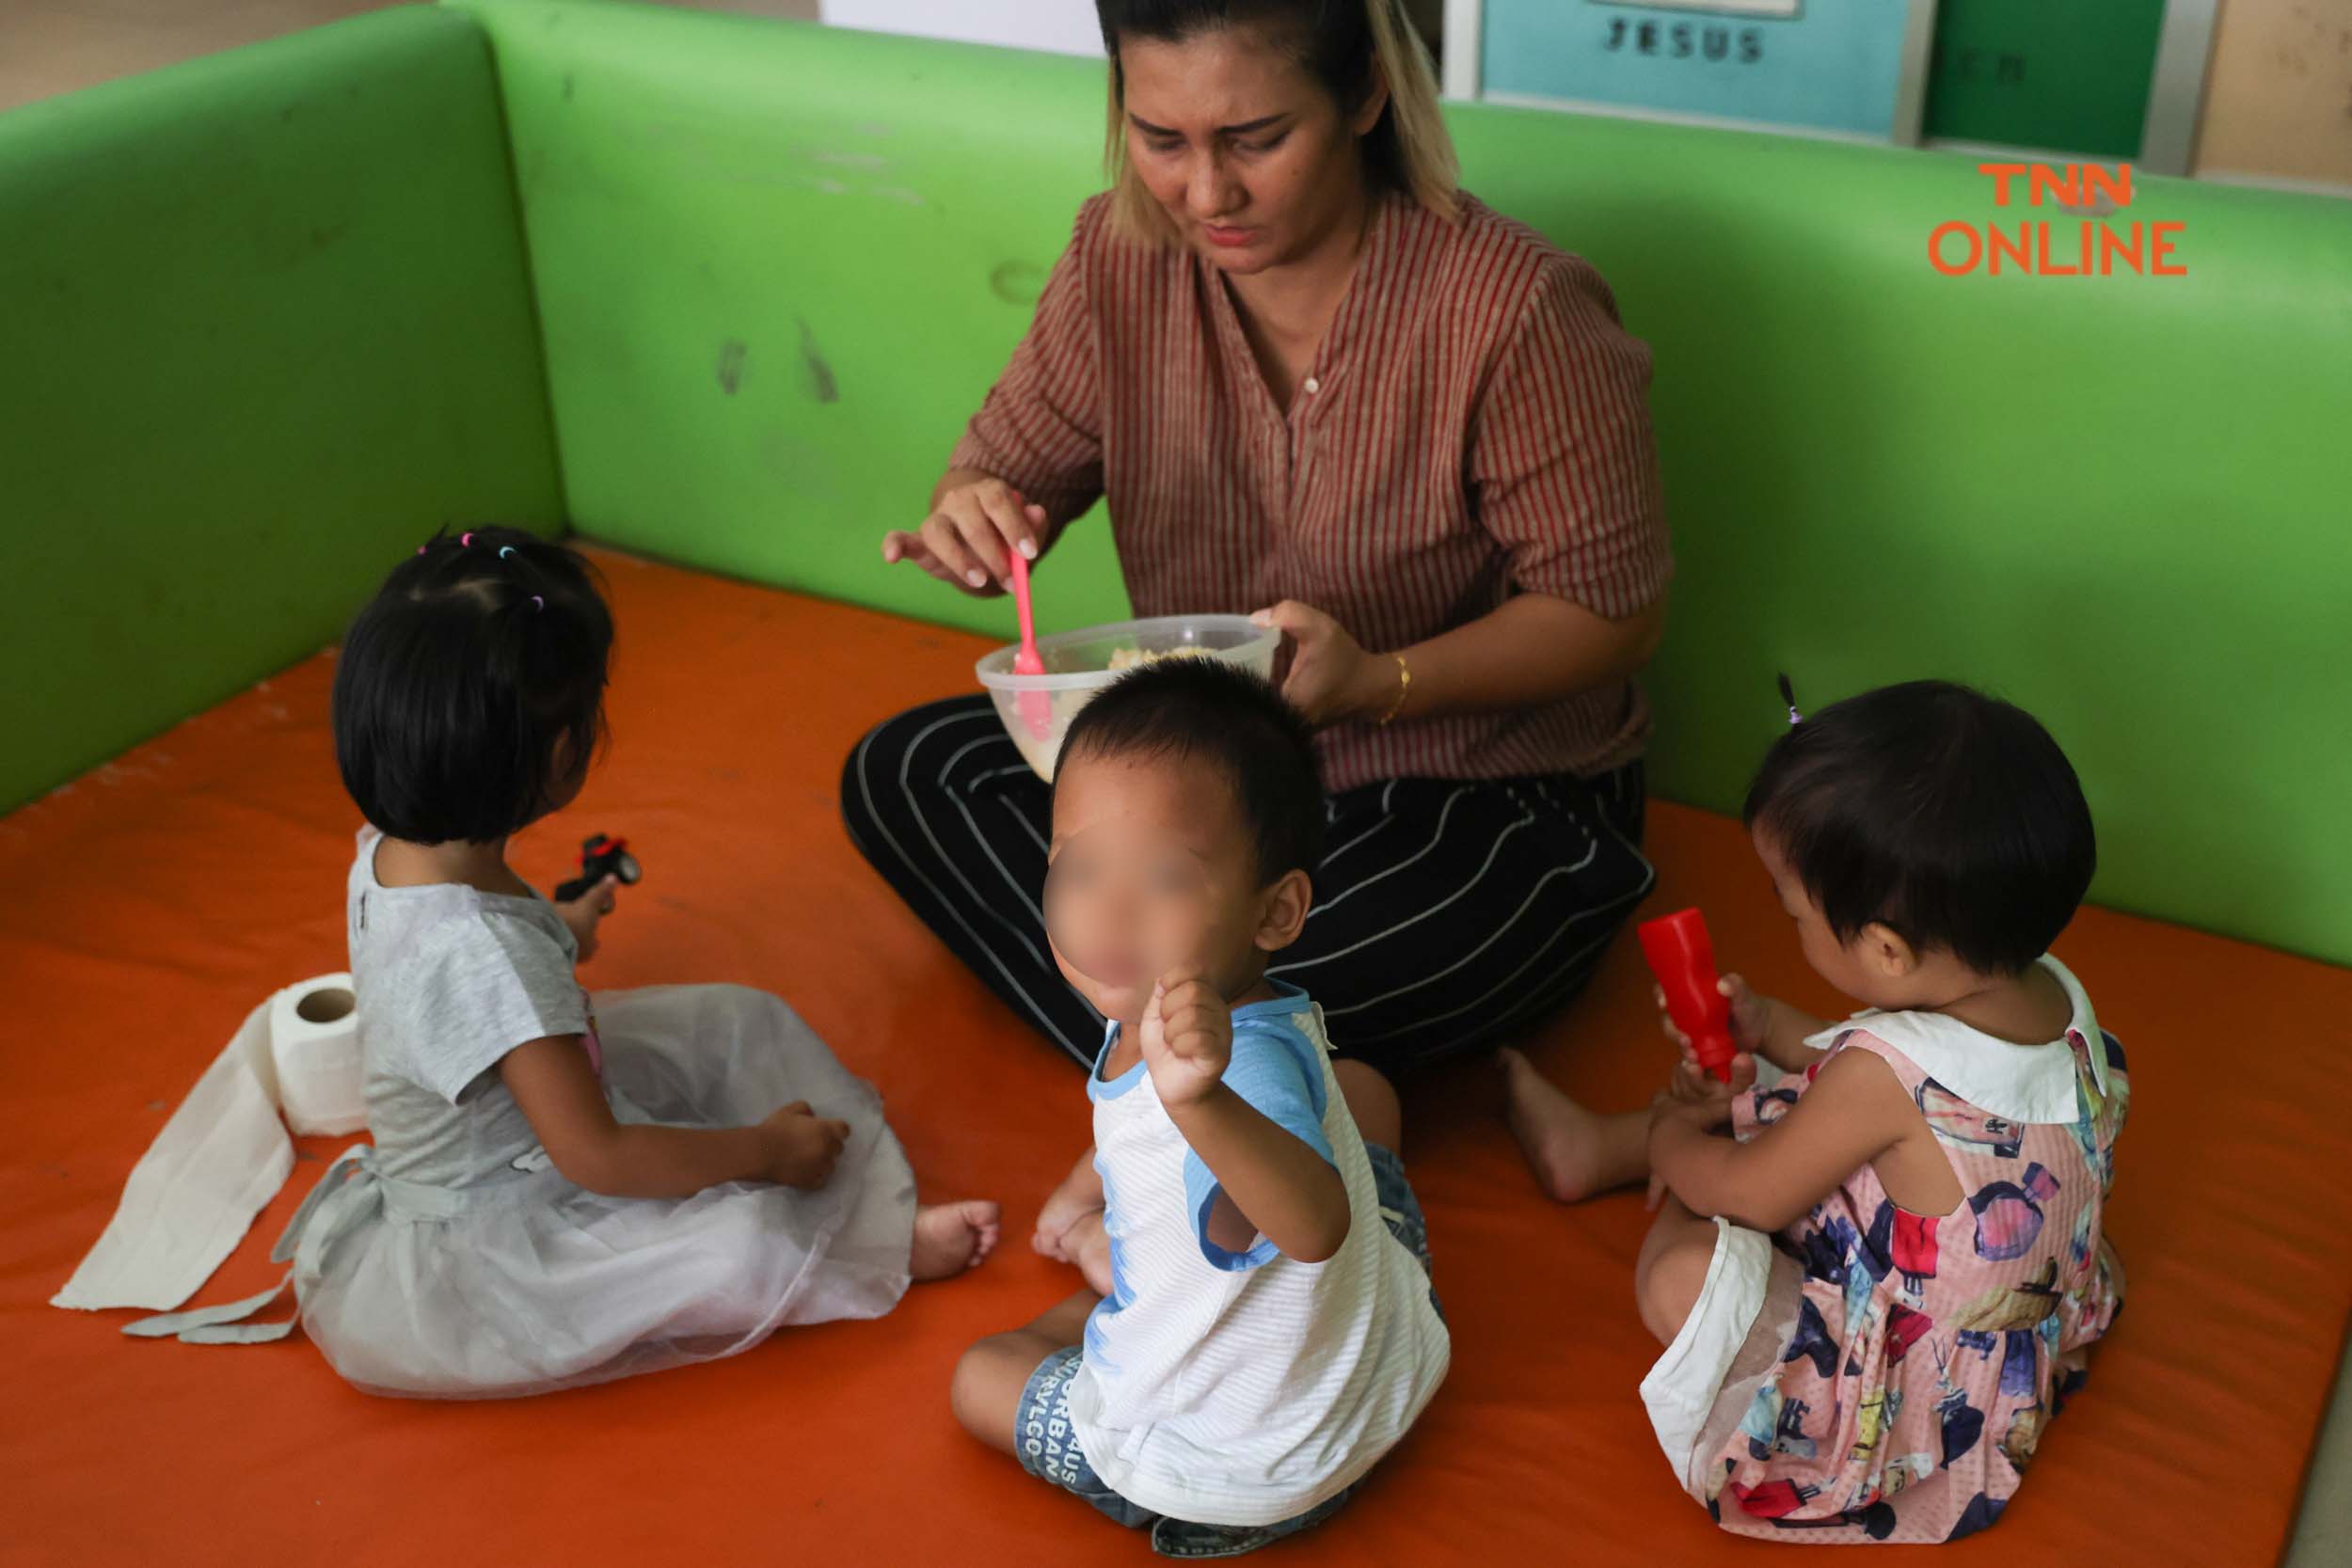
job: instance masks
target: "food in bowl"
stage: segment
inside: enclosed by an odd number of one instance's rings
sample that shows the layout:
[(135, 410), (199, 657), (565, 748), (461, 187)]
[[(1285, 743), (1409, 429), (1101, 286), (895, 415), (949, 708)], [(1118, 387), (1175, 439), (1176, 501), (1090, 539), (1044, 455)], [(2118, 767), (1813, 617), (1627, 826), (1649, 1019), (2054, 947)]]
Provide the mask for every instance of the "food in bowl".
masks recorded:
[[(1003, 647), (977, 661), (976, 675), (992, 695), (1000, 722), (1036, 775), (1050, 784), (1067, 727), (1088, 702), (1128, 671), (1168, 657), (1212, 657), (1271, 677), (1280, 633), (1240, 615), (1201, 614), (1147, 618), (1041, 637), (1037, 643), (1046, 673), (1021, 676), (1011, 669), (1018, 645)], [(1033, 727), (1030, 719), (1037, 707), (1036, 692), (1047, 697), (1047, 723)]]
[(1110, 672), (1122, 673), (1171, 658), (1201, 658), (1214, 659), (1219, 657), (1216, 651), (1197, 645), (1183, 645), (1155, 651), (1149, 651), (1133, 646), (1119, 649), (1111, 655), (1107, 667)]

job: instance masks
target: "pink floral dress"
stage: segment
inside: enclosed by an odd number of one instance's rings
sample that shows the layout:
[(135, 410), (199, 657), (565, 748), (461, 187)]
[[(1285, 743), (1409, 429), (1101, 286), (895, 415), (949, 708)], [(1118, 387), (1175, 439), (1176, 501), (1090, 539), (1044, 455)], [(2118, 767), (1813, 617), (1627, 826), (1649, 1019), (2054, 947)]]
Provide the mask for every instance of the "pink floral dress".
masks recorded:
[[(2052, 1415), (2083, 1380), (2087, 1348), (2108, 1329), (2121, 1307), (2123, 1277), (2101, 1225), (2129, 1093), (2122, 1047), (2101, 1030), (2074, 976), (2045, 957), (2074, 1005), (2067, 1036), (2041, 1046), (2014, 1046), (1935, 1013), (1863, 1013), (1811, 1043), (1877, 1055), (1894, 1071), (1932, 1128), (1966, 1196), (1949, 1214), (1921, 1216), (1892, 1204), (1870, 1166), (1858, 1171), (1799, 1222), (1771, 1238), (1720, 1220), (1718, 1249), (1698, 1306), (1643, 1388), (1661, 1439), (1688, 1489), (1734, 1534), (1810, 1542), (1946, 1542), (1991, 1526), (2016, 1490)], [(1736, 1104), (1735, 1132), (1746, 1140), (1785, 1115), (1810, 1085), (1812, 1074), (1758, 1086)]]

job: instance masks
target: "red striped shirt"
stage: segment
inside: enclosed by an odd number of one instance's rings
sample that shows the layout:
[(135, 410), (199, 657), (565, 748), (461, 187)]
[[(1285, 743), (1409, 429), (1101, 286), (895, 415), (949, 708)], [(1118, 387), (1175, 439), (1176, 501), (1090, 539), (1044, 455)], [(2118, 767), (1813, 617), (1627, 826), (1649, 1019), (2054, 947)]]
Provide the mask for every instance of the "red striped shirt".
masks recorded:
[[(1518, 591), (1553, 594), (1616, 620), (1640, 612), (1661, 593), (1672, 572), (1646, 395), (1650, 353), (1620, 325), (1611, 292), (1593, 267), (1465, 195), (1456, 224), (1395, 196), (1380, 201), (1346, 293), (1286, 419), (1264, 382), (1221, 274), (1184, 246), (1153, 247), (1115, 234), (1105, 197), (1087, 203), (1009, 366), (971, 420), (951, 462), (1001, 478), (1046, 509), (1056, 530), (1104, 496), (1136, 613), (1247, 612), (1289, 597), (1325, 610), (1374, 653), (1404, 648), (1487, 614)], [(1534, 709), (1334, 725), (1318, 739), (1327, 787), (1335, 792), (1391, 776), (1485, 778), (1605, 770), (1639, 754), (1650, 717), (1639, 686), (1624, 681)]]

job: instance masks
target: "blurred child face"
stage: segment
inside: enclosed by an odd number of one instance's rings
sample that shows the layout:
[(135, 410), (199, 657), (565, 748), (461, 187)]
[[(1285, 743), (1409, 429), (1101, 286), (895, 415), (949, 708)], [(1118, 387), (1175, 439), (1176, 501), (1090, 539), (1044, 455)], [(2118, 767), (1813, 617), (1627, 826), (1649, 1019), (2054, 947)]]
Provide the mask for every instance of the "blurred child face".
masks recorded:
[(1228, 778), (1203, 761), (1162, 756), (1135, 759), (1086, 755), (1065, 758), (1057, 773), (1044, 907), (1049, 942), (1064, 976), (1105, 1016), (1130, 1025), (1141, 1017), (1160, 978), (1179, 966), (1199, 965), (1220, 994), (1231, 1002), (1260, 982), (1263, 955), (1295, 941), (1311, 895), (1306, 874), (1294, 870), (1268, 886), (1260, 886), (1254, 846)]

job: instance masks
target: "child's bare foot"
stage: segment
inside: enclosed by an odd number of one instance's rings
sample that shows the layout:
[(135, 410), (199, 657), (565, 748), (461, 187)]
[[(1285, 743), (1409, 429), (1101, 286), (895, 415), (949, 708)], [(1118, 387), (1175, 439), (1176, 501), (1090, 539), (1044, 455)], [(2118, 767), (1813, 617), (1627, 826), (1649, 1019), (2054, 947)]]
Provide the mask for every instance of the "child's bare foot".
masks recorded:
[(909, 1271), (914, 1281), (933, 1281), (952, 1277), (981, 1262), (996, 1245), (1000, 1230), (1000, 1208), (994, 1200), (965, 1200), (957, 1202), (925, 1206), (916, 1212)]
[(1104, 1212), (1097, 1208), (1082, 1215), (1063, 1232), (1057, 1256), (1079, 1267), (1089, 1286), (1096, 1294), (1106, 1297), (1113, 1294), (1114, 1277), (1111, 1265), (1110, 1243), (1104, 1225)]
[(1646, 1173), (1646, 1125), (1633, 1126), (1632, 1118), (1601, 1116), (1584, 1108), (1545, 1079), (1519, 1051), (1505, 1048), (1497, 1053), (1505, 1075), (1507, 1121), (1539, 1186), (1557, 1202), (1572, 1203), (1640, 1179)]

